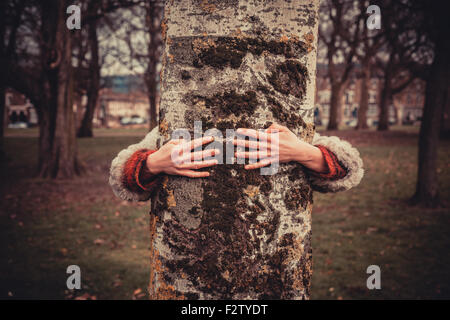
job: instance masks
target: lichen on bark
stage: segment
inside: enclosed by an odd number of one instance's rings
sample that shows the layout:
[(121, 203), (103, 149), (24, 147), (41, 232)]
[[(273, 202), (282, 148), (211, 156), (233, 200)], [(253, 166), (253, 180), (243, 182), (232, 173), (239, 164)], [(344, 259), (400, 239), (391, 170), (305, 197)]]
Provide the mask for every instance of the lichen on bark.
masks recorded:
[[(150, 296), (154, 298), (231, 299), (308, 299), (311, 273), (311, 222), (312, 192), (302, 168), (296, 163), (282, 164), (276, 175), (262, 176), (259, 170), (246, 171), (241, 163), (219, 165), (209, 169), (211, 176), (205, 179), (191, 179), (173, 176), (168, 177), (159, 191), (153, 196), (151, 213), (154, 223), (152, 242), (152, 262)], [(194, 134), (194, 121), (202, 121), (202, 130), (216, 128), (224, 135), (227, 130), (241, 127), (264, 128), (274, 122), (285, 124), (302, 139), (311, 143), (314, 132), (312, 109), (315, 80), (315, 58), (318, 0), (290, 1), (205, 1), (167, 1), (164, 22), (165, 47), (161, 80), (160, 132), (166, 142), (175, 128), (186, 128)]]

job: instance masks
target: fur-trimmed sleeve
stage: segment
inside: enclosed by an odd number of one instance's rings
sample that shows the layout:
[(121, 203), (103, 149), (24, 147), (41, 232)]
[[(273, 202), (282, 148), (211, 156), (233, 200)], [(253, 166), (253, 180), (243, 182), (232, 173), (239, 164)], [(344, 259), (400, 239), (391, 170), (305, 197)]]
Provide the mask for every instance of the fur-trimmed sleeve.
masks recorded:
[(364, 174), (363, 163), (358, 150), (350, 145), (351, 144), (335, 136), (321, 136), (320, 134), (316, 133), (313, 140), (313, 144), (323, 146), (333, 153), (337, 158), (340, 164), (345, 167), (347, 173), (343, 178), (335, 180), (331, 180), (317, 176), (311, 175), (310, 178), (311, 185), (314, 190), (321, 192), (333, 192), (344, 191), (356, 186), (359, 184)]
[(115, 195), (123, 200), (136, 201), (147, 201), (150, 197), (151, 191), (136, 192), (129, 189), (124, 185), (123, 176), (125, 164), (136, 151), (143, 149), (147, 149), (152, 150), (157, 149), (157, 140), (160, 138), (158, 128), (156, 126), (152, 131), (147, 134), (143, 140), (136, 144), (131, 145), (119, 152), (117, 156), (112, 161), (110, 170), (109, 183)]

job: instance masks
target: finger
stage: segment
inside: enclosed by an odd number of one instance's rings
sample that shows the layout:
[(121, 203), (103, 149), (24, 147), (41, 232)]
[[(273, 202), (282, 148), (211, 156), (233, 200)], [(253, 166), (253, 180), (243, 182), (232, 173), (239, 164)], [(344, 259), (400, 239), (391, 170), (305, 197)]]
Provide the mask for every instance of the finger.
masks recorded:
[(274, 156), (274, 153), (267, 150), (265, 151), (261, 151), (243, 152), (236, 152), (235, 155), (238, 158), (258, 159), (261, 159), (269, 157)]
[(186, 143), (187, 146), (189, 150), (191, 150), (203, 145), (211, 142), (214, 141), (214, 137), (212, 136), (205, 136), (207, 137), (198, 138)]
[(251, 141), (240, 139), (234, 139), (233, 142), (234, 145), (238, 146), (242, 146), (247, 148), (260, 149), (269, 149), (269, 146), (272, 145), (265, 142), (255, 141)]
[(184, 163), (188, 163), (197, 160), (197, 161), (202, 160), (205, 158), (215, 155), (220, 154), (220, 150), (218, 149), (211, 149), (207, 150), (192, 152), (186, 154), (181, 157), (181, 162)]
[(187, 163), (183, 163), (177, 166), (178, 169), (199, 169), (216, 165), (218, 164), (218, 161), (215, 159), (211, 160), (201, 161), (196, 161)]
[(266, 158), (256, 163), (252, 164), (245, 165), (244, 168), (247, 170), (251, 170), (256, 169), (267, 166), (268, 165), (276, 161), (276, 159), (274, 158)]
[(175, 172), (179, 175), (188, 177), (193, 178), (198, 178), (209, 177), (211, 173), (207, 172), (198, 171), (188, 170), (180, 170), (177, 172)]
[(263, 132), (258, 131), (253, 129), (240, 128), (235, 131), (239, 134), (251, 137), (259, 140), (266, 141), (270, 141), (271, 136)]

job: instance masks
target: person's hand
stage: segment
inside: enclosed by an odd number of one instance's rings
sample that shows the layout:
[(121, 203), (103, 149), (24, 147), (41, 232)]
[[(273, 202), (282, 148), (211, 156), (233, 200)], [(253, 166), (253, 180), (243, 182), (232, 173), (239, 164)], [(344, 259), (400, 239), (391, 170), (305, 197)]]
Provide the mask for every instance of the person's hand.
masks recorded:
[(234, 144), (238, 146), (243, 146), (247, 148), (256, 149), (252, 151), (246, 151), (236, 152), (235, 155), (238, 158), (258, 159), (259, 161), (251, 164), (245, 165), (245, 169), (257, 169), (268, 165), (278, 159), (279, 164), (292, 161), (296, 161), (310, 169), (319, 172), (325, 172), (327, 169), (322, 153), (320, 149), (301, 140), (291, 131), (287, 127), (274, 123), (263, 132), (251, 129), (239, 128), (236, 133), (255, 138), (257, 141), (247, 141), (243, 139), (235, 139)]
[(209, 160), (203, 160), (206, 158), (220, 153), (220, 150), (216, 149), (211, 149), (203, 151), (190, 152), (194, 149), (205, 144), (212, 142), (215, 139), (211, 136), (200, 138), (187, 142), (181, 139), (179, 140), (172, 140), (165, 144), (157, 151), (148, 156), (146, 164), (150, 172), (154, 174), (158, 174), (162, 172), (172, 175), (179, 175), (194, 178), (208, 177), (210, 172), (196, 171), (195, 170), (215, 165), (219, 162), (215, 159)]

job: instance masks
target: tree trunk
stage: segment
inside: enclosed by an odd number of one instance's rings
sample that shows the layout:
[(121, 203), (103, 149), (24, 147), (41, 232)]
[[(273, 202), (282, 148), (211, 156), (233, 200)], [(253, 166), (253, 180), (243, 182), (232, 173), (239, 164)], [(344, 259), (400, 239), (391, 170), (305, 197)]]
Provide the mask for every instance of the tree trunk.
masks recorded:
[(360, 95), (358, 112), (357, 114), (358, 118), (358, 122), (356, 128), (357, 130), (364, 129), (368, 129), (367, 120), (367, 116), (369, 95), (368, 93), (370, 78), (370, 60), (365, 58), (362, 64), (363, 75), (361, 81)]
[(77, 157), (77, 148), (74, 122), (72, 89), (71, 36), (65, 24), (67, 1), (53, 1), (42, 2), (42, 36), (43, 40), (42, 51), (42, 66), (43, 64), (41, 99), (37, 103), (40, 125), (39, 152), (39, 173), (41, 177), (64, 178), (71, 178), (76, 174), (80, 174), (82, 169)]
[(412, 199), (413, 203), (417, 204), (421, 204), (427, 207), (434, 207), (439, 204), (439, 189), (437, 171), (437, 158), (440, 128), (444, 107), (448, 97), (448, 85), (450, 82), (450, 64), (448, 58), (450, 55), (450, 46), (446, 38), (446, 31), (445, 30), (439, 32), (441, 37), (436, 40), (435, 57), (431, 68), (431, 72), (426, 84), (425, 102), (421, 124), (419, 140), (418, 169), (418, 175), (416, 192)]
[(85, 110), (84, 116), (77, 134), (78, 137), (93, 137), (93, 120), (96, 108), (98, 101), (100, 86), (100, 75), (99, 52), (99, 48), (97, 32), (97, 23), (94, 19), (89, 25), (89, 31), (88, 38), (91, 55), (90, 67), (89, 68), (90, 77), (89, 82), (89, 86), (87, 92), (87, 104)]
[(160, 26), (161, 14), (161, 9), (159, 4), (154, 1), (149, 1), (146, 5), (146, 23), (148, 28), (150, 40), (148, 50), (149, 59), (145, 76), (150, 106), (149, 113), (149, 130), (151, 130), (158, 125), (157, 100), (157, 66), (160, 60), (161, 40), (161, 30)]
[(331, 89), (330, 107), (329, 114), (329, 120), (327, 128), (327, 130), (338, 130), (341, 117), (342, 99), (342, 88), (343, 88), (342, 84), (338, 83), (336, 84), (332, 84)]
[(377, 130), (380, 131), (385, 131), (389, 129), (389, 106), (390, 100), (392, 96), (391, 89), (391, 80), (392, 74), (386, 69), (384, 79), (384, 83), (381, 94), (380, 100), (380, 104), (379, 109), (380, 107), (379, 120)]
[(450, 97), (448, 94), (447, 96), (447, 101), (446, 101), (443, 113), (441, 124), (441, 130), (440, 137), (444, 139), (449, 139), (450, 137)]
[[(311, 225), (312, 191), (301, 166), (292, 163), (280, 165), (276, 175), (261, 175), (260, 170), (248, 171), (240, 164), (220, 164), (210, 169), (211, 175), (208, 179), (190, 179), (182, 177), (169, 176), (152, 200), (151, 223), (151, 276), (149, 291), (151, 299), (308, 299), (310, 292), (311, 266)], [(259, 3), (211, 1), (199, 6), (195, 0), (167, 2), (162, 28), (165, 44), (163, 60), (160, 121), (159, 130), (166, 142), (176, 128), (186, 128), (192, 133), (218, 127), (215, 147), (234, 146), (220, 137), (228, 129), (247, 127), (258, 129), (268, 126), (272, 120), (286, 125), (302, 139), (311, 143), (314, 133), (313, 114), (317, 40), (318, 0), (290, 1), (277, 0)], [(219, 159), (234, 157), (234, 152), (227, 152), (224, 147)], [(194, 127), (194, 120), (201, 121), (203, 130)], [(286, 35), (282, 30), (290, 30)]]
[(5, 116), (5, 96), (6, 92), (5, 87), (0, 84), (0, 162), (2, 162), (5, 158), (6, 160), (6, 155), (4, 149), (4, 136)]

